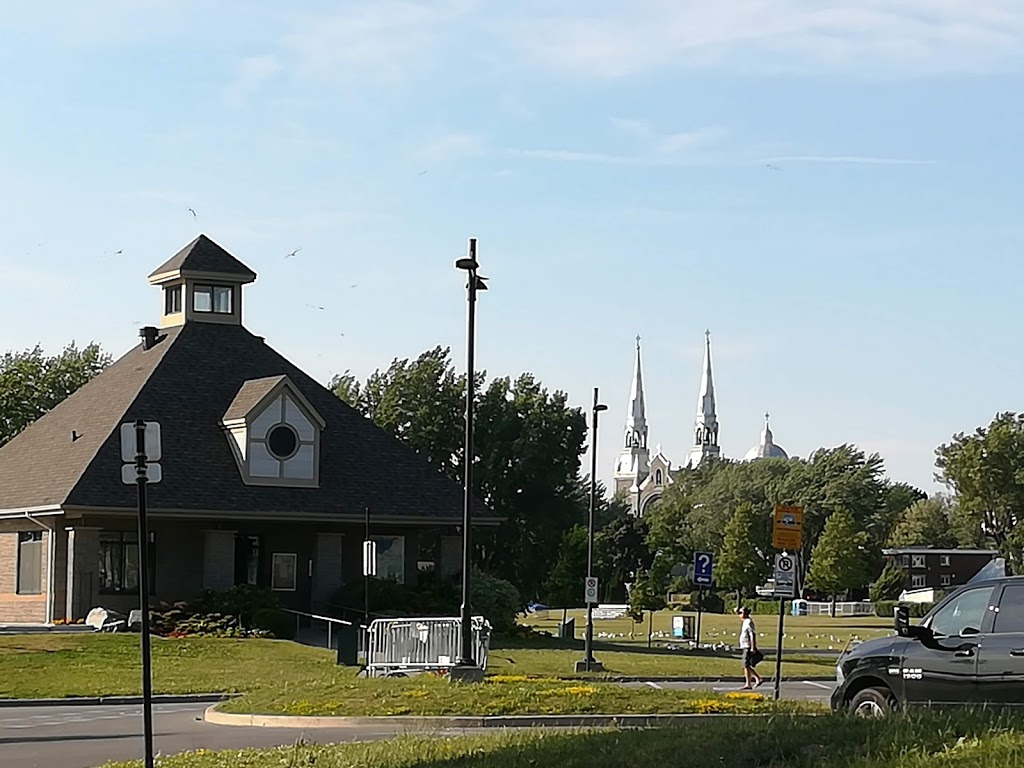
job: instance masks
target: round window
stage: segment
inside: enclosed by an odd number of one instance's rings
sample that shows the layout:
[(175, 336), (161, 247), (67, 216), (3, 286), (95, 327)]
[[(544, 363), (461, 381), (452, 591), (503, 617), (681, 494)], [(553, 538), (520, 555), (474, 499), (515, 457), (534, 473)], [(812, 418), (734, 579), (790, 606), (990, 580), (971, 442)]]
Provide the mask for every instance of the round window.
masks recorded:
[(298, 448), (298, 436), (293, 428), (284, 424), (280, 424), (273, 427), (267, 435), (266, 444), (269, 451), (275, 458), (282, 460), (288, 459), (294, 455)]

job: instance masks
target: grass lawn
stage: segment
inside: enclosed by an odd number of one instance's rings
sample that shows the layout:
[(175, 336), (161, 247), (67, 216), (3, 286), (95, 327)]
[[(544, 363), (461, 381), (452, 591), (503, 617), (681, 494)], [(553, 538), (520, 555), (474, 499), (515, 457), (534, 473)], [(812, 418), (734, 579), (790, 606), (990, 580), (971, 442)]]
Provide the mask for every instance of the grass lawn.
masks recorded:
[[(860, 617), (786, 616), (784, 627), (784, 648), (799, 651), (812, 652), (816, 650), (841, 650), (851, 639), (865, 640), (892, 634), (892, 619), (869, 616)], [(595, 619), (595, 640), (607, 639), (619, 643), (640, 644), (647, 645), (647, 620), (641, 624), (633, 622), (629, 617), (614, 619)], [(740, 620), (734, 615), (702, 614), (700, 642), (737, 645)], [(653, 622), (654, 642), (663, 644), (675, 642), (672, 637), (672, 617), (691, 614), (668, 610), (655, 612)], [(563, 615), (561, 610), (552, 610), (521, 617), (519, 622), (556, 635)], [(775, 648), (779, 617), (770, 615), (755, 615), (754, 620), (764, 648)], [(582, 638), (585, 625), (585, 609), (568, 610), (568, 617), (575, 618), (577, 637)], [(602, 638), (601, 633), (614, 636)]]
[[(986, 715), (922, 714), (885, 720), (828, 717), (800, 718), (785, 717), (707, 720), (676, 728), (639, 731), (598, 730), (570, 732), (510, 731), (483, 737), (435, 738), (424, 736), (398, 737), (385, 742), (323, 746), (299, 744), (281, 749), (189, 753), (160, 759), (161, 768), (294, 768), (301, 765), (324, 768), (535, 768), (542, 765), (563, 768), (631, 768), (635, 766), (658, 766), (662, 768), (705, 768), (709, 766), (795, 768), (964, 768), (1024, 766), (1024, 717), (1009, 719)], [(136, 768), (141, 762), (109, 764), (104, 768)]]

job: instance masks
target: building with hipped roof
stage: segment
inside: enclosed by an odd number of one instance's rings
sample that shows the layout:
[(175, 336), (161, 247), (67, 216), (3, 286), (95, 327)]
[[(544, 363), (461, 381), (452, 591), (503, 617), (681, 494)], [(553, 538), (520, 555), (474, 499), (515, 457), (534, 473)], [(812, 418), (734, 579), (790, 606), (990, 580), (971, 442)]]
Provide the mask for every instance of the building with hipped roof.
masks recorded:
[[(162, 480), (148, 488), (150, 527), (150, 584), (154, 599), (174, 601), (242, 583), (270, 587), (288, 609), (322, 609), (344, 581), (362, 577), (361, 545), (367, 508), (378, 549), (378, 575), (412, 583), (421, 569), (435, 568), (447, 576), (461, 571), (462, 489), (410, 449), (349, 406), (243, 326), (244, 287), (256, 281), (256, 273), (202, 234), (148, 277), (162, 291), (161, 325), (142, 328), (140, 344), (0, 449), (0, 623), (45, 623), (82, 618), (97, 604), (125, 612), (138, 606), (138, 557), (136, 487), (122, 483), (119, 425), (139, 419), (160, 423), (162, 435)], [(495, 525), (501, 520), (479, 502), (474, 512), (478, 525)]]

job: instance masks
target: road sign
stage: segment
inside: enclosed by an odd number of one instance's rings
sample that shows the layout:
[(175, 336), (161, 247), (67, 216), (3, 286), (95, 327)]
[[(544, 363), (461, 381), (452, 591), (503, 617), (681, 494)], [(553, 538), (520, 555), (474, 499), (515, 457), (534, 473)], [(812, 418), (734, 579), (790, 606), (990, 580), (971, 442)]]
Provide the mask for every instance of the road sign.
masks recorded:
[(585, 602), (589, 604), (595, 604), (599, 602), (598, 597), (598, 578), (590, 576), (585, 579)]
[(364, 577), (376, 577), (377, 573), (377, 551), (376, 542), (372, 540), (367, 540), (363, 542), (363, 573)]
[(693, 580), (694, 584), (700, 586), (710, 586), (713, 582), (713, 572), (714, 558), (713, 554), (704, 552), (696, 552), (694, 555)]
[[(162, 459), (160, 423), (156, 422), (145, 422), (145, 453), (147, 462), (158, 462)], [(124, 463), (132, 463), (136, 461), (137, 446), (136, 427), (134, 422), (127, 422), (120, 425), (121, 458)]]
[(776, 506), (774, 512), (773, 539), (773, 545), (776, 549), (796, 551), (800, 549), (802, 542), (803, 516), (804, 512), (802, 507), (790, 506)]
[(774, 595), (777, 597), (794, 597), (796, 593), (795, 584), (795, 557), (784, 552), (775, 556), (774, 581)]
[[(138, 481), (138, 472), (135, 464), (122, 464), (121, 478), (123, 483), (129, 485), (135, 485)], [(156, 463), (146, 464), (146, 470), (145, 475), (149, 484), (158, 483), (162, 480), (162, 466)]]

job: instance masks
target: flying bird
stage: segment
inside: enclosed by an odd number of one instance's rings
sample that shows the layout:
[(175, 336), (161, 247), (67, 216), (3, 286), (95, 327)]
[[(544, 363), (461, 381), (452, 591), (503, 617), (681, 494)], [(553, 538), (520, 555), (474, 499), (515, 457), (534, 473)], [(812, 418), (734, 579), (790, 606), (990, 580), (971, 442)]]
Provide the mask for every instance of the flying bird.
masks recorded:
[(766, 163), (766, 168), (776, 171), (781, 171), (782, 169), (778, 166), (774, 164), (770, 163)]
[(416, 175), (421, 176), (426, 174), (429, 172), (426, 170), (424, 170), (420, 172)]
[(295, 249), (287, 254), (286, 253), (285, 259), (287, 259), (295, 256), (301, 249), (301, 247)]
[(323, 306), (319, 306), (310, 304), (307, 304), (306, 306), (313, 309), (320, 310), (322, 310), (321, 311), (325, 309)]
[(353, 288), (358, 287), (358, 284), (352, 284), (351, 283), (350, 288)]
[(194, 218), (197, 218), (197, 215), (194, 209), (190, 207), (186, 210), (192, 214)]

